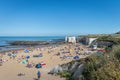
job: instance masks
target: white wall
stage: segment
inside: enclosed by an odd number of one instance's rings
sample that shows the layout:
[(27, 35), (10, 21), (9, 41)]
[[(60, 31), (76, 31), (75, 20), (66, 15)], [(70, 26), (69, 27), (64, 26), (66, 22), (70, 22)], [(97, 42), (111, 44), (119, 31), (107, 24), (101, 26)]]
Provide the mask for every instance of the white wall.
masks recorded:
[(77, 43), (76, 42), (76, 37), (66, 37), (65, 40), (67, 42)]
[(89, 46), (93, 41), (97, 39), (98, 38), (89, 38), (89, 44), (88, 42)]
[(65, 42), (68, 42), (68, 37), (65, 37)]

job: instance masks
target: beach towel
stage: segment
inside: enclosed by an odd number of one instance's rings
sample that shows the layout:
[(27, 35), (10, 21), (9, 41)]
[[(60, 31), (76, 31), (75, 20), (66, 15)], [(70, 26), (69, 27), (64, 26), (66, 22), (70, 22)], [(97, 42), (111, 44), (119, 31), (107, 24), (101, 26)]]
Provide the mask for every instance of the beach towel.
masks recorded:
[(38, 55), (33, 55), (33, 57), (42, 57), (44, 55), (40, 54), (36, 54)]

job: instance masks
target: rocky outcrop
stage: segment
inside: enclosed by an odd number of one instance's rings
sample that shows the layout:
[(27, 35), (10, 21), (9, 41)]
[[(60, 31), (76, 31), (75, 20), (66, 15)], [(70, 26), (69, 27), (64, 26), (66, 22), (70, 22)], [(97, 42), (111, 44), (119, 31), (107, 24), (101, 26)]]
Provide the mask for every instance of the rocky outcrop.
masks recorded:
[(14, 45), (39, 45), (44, 44), (48, 44), (48, 42), (44, 41), (12, 41), (14, 42), (9, 42), (9, 44)]
[(120, 34), (120, 31), (119, 31), (114, 34)]
[(82, 80), (83, 78), (82, 73), (84, 69), (85, 65), (84, 64), (80, 64), (77, 68), (72, 76), (72, 80)]
[(48, 42), (46, 41), (13, 41), (11, 42), (7, 42), (11, 45), (32, 45), (30, 46), (39, 45), (46, 45), (59, 44), (63, 44), (65, 42), (61, 41), (60, 42), (58, 41), (59, 42), (55, 41)]
[(84, 65), (85, 66), (81, 60), (75, 60), (77, 61), (73, 61), (65, 64), (55, 66), (49, 73), (50, 74), (55, 74), (60, 72), (65, 71), (69, 72), (71, 75), (72, 80), (82, 80), (83, 76), (82, 78), (82, 73), (84, 69)]
[(72, 66), (71, 64), (71, 68), (69, 70), (71, 74), (75, 74), (73, 73), (78, 69), (76, 68), (80, 65), (79, 62), (75, 62)]
[(95, 40), (97, 41), (93, 41), (91, 44), (91, 46), (97, 44), (98, 47), (111, 47), (116, 44), (114, 42), (106, 41), (101, 41)]
[(63, 71), (62, 67), (59, 65), (55, 66), (48, 74), (56, 74)]

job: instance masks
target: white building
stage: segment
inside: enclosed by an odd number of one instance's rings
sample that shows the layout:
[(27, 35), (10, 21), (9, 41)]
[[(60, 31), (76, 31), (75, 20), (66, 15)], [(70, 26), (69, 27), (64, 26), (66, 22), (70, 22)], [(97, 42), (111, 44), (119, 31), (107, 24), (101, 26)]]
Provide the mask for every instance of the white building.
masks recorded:
[(72, 36), (68, 36), (65, 38), (65, 42), (77, 43), (76, 42), (76, 37)]

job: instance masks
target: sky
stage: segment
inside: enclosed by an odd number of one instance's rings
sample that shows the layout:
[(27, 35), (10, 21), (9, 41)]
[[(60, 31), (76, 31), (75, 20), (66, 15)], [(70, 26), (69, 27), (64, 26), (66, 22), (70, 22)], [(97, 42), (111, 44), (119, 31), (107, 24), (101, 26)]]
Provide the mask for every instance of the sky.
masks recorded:
[(73, 35), (93, 34), (107, 34), (116, 33), (114, 32), (120, 31), (120, 0), (0, 0), (0, 36), (50, 36)]

